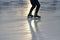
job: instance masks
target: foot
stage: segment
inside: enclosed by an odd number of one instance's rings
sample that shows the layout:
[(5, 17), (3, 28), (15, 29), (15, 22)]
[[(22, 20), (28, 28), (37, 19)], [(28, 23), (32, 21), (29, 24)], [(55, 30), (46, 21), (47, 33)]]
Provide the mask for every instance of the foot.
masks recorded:
[(41, 16), (35, 15), (34, 16), (34, 17), (39, 18), (41, 18)]
[(34, 16), (32, 15), (28, 15), (28, 18), (32, 18)]

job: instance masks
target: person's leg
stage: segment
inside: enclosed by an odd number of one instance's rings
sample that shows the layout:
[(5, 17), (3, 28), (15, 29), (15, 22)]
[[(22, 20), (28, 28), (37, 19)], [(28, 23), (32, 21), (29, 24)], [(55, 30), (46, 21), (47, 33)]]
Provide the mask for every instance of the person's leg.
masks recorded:
[(33, 16), (32, 13), (33, 9), (37, 6), (36, 5), (34, 0), (30, 0), (30, 2), (32, 6), (29, 12), (28, 16)]
[(32, 6), (29, 12), (28, 16), (33, 14), (32, 13), (32, 12), (35, 7), (35, 6), (32, 5)]
[(36, 1), (36, 7), (35, 14), (33, 15), (38, 16), (38, 12), (40, 7), (40, 5), (38, 1)]

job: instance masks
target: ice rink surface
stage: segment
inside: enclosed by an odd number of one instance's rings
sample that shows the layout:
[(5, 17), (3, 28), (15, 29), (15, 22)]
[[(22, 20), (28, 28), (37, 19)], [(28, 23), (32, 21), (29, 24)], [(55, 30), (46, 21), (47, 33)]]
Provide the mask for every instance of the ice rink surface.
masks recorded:
[(31, 6), (32, 5), (28, 2), (30, 1), (26, 1), (18, 2), (19, 1), (15, 2), (17, 1), (13, 2), (15, 1), (7, 2), (2, 2), (4, 3), (0, 2), (0, 40), (60, 40), (60, 2), (55, 0), (56, 1), (50, 2), (43, 2), (45, 1), (41, 2), (39, 1), (41, 5), (41, 7), (38, 13), (41, 17), (40, 19), (36, 19), (32, 18), (28, 19), (27, 16), (29, 12), (29, 10)]

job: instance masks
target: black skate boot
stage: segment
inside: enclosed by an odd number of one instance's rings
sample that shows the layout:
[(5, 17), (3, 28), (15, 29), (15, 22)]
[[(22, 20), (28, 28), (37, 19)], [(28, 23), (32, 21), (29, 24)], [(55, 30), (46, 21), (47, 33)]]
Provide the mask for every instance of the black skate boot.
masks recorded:
[(34, 16), (32, 15), (28, 15), (28, 18), (32, 18)]
[(41, 16), (35, 15), (33, 16), (36, 18), (41, 18)]

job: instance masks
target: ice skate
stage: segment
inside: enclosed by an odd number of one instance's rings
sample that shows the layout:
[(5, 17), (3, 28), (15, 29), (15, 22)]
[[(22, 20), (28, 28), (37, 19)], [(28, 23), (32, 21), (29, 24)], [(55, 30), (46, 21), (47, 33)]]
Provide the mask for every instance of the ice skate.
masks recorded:
[(28, 15), (28, 18), (32, 18), (34, 16), (32, 15)]
[(36, 18), (41, 18), (41, 16), (35, 15), (33, 16)]

